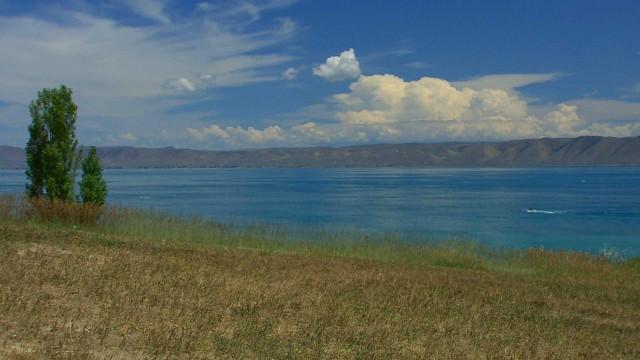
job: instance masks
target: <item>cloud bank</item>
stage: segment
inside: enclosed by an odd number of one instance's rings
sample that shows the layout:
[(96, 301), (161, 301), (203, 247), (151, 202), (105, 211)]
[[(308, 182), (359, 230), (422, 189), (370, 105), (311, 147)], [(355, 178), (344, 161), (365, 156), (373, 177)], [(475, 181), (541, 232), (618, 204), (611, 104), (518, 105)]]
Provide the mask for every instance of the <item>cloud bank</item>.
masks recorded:
[(198, 130), (192, 128), (188, 130), (188, 135), (199, 142), (216, 141), (238, 146), (253, 144), (280, 145), (415, 141), (476, 140), (492, 140), (545, 137), (569, 137), (587, 135), (629, 136), (640, 132), (640, 122), (630, 122), (621, 124), (604, 122), (589, 122), (579, 115), (579, 105), (566, 103), (554, 105), (546, 112), (530, 109), (528, 104), (514, 89), (528, 84), (552, 80), (558, 76), (543, 74), (521, 74), (490, 76), (472, 80), (472, 86), (463, 82), (454, 83), (436, 77), (424, 77), (410, 82), (394, 75), (379, 75), (361, 76), (349, 86), (349, 92), (334, 95), (331, 102), (325, 105), (332, 109), (333, 117), (328, 122), (318, 123), (310, 121), (284, 129), (274, 125), (263, 129), (229, 127), (222, 129), (214, 125)]

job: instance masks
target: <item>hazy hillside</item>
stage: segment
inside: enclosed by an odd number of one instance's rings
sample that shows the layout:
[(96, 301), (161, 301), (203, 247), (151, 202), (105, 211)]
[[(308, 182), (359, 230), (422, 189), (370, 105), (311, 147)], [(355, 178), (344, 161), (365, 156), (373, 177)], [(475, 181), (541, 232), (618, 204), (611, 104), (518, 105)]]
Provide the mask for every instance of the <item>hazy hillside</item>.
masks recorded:
[[(105, 167), (115, 168), (166, 167), (368, 167), (391, 166), (422, 167), (488, 167), (586, 165), (640, 165), (640, 137), (619, 138), (607, 137), (580, 137), (565, 139), (538, 139), (483, 143), (450, 143), (428, 144), (419, 143), (366, 145), (343, 147), (280, 148), (231, 151), (212, 151), (166, 148), (104, 147), (97, 149)], [(24, 168), (24, 153), (22, 148), (0, 146), (0, 168)]]
[(21, 168), (25, 166), (25, 158), (24, 149), (15, 147), (0, 145), (0, 168)]

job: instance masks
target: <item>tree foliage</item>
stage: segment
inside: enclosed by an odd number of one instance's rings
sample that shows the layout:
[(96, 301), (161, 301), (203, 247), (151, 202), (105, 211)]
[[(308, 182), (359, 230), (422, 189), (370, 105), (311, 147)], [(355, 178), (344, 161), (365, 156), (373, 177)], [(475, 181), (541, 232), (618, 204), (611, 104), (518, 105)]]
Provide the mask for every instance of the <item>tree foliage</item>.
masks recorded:
[(77, 107), (72, 98), (72, 90), (62, 84), (59, 88), (42, 89), (35, 100), (31, 102), (29, 109), (32, 121), (29, 127), (29, 139), (26, 146), (27, 168), (26, 174), (28, 181), (26, 186), (27, 194), (31, 197), (45, 196), (51, 200), (55, 199), (69, 201), (74, 199), (73, 183), (80, 155), (77, 149), (78, 144), (75, 133), (75, 127), (77, 116)]
[(48, 142), (48, 137), (43, 120), (38, 116), (34, 116), (29, 127), (29, 139), (26, 148), (26, 152), (27, 168), (26, 175), (29, 182), (26, 187), (28, 196), (32, 198), (44, 196), (45, 168), (44, 150)]
[(102, 176), (102, 167), (95, 147), (91, 147), (88, 155), (84, 160), (82, 164), (83, 175), (82, 176), (82, 180), (80, 184), (80, 194), (83, 203), (89, 203), (97, 205), (103, 205), (106, 199), (107, 193), (107, 186)]

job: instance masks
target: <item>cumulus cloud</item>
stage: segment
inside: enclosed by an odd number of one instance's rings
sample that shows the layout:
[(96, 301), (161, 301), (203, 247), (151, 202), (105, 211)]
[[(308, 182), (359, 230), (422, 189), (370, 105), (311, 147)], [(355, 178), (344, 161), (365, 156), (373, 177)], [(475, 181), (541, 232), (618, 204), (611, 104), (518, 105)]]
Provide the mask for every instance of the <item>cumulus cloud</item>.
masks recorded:
[(600, 99), (587, 98), (583, 99), (571, 100), (567, 102), (578, 107), (580, 115), (589, 123), (613, 121), (640, 121), (640, 103), (616, 100)]
[(285, 139), (282, 129), (278, 126), (269, 126), (262, 130), (258, 130), (253, 127), (244, 128), (239, 126), (230, 126), (223, 128), (213, 123), (212, 125), (198, 129), (190, 128), (186, 129), (187, 136), (199, 142), (212, 141), (221, 141), (228, 144), (233, 145), (260, 144), (271, 144)]
[(126, 132), (122, 133), (102, 133), (94, 138), (91, 142), (92, 145), (96, 145), (100, 146), (104, 145), (109, 146), (113, 146), (132, 145), (136, 144), (139, 140), (138, 136), (137, 136), (131, 132)]
[(350, 86), (351, 93), (338, 94), (334, 98), (345, 110), (337, 112), (337, 116), (342, 122), (358, 124), (394, 123), (412, 121), (448, 121), (480, 119), (489, 120), (505, 120), (525, 117), (527, 110), (527, 103), (508, 92), (500, 89), (490, 89), (475, 90), (468, 88), (458, 88), (444, 79), (426, 77), (413, 81), (406, 81), (399, 77), (387, 74), (383, 75), (362, 76)]
[(413, 81), (407, 81), (393, 75), (362, 76), (350, 86), (351, 92), (337, 95), (333, 98), (341, 106), (335, 115), (340, 122), (351, 125), (390, 126), (400, 132), (419, 134), (432, 133), (446, 139), (498, 139), (549, 136), (573, 136), (603, 132), (607, 129), (611, 129), (610, 133), (632, 135), (633, 126), (615, 127), (602, 122), (598, 127), (593, 126), (579, 115), (578, 106), (574, 104), (559, 104), (543, 114), (533, 114), (529, 109), (527, 102), (510, 90), (515, 86), (542, 80), (531, 76), (526, 80), (519, 76), (499, 76), (506, 80), (501, 87), (467, 87), (438, 78), (426, 77)]
[(357, 78), (361, 73), (360, 66), (353, 48), (348, 50), (344, 51), (338, 56), (332, 56), (328, 58), (325, 63), (313, 68), (313, 74), (330, 81), (337, 81)]
[(577, 106), (563, 104), (559, 104), (557, 109), (546, 114), (544, 118), (544, 122), (546, 125), (546, 133), (551, 136), (556, 136), (569, 135), (575, 133), (577, 128), (585, 122), (577, 115)]
[(611, 125), (599, 123), (590, 125), (587, 129), (580, 132), (580, 135), (594, 135), (601, 136), (624, 137), (640, 134), (640, 123), (629, 123), (621, 125)]
[(293, 146), (304, 146), (330, 144), (341, 144), (364, 143), (371, 141), (380, 141), (399, 134), (396, 129), (384, 128), (375, 129), (363, 126), (346, 126), (342, 124), (319, 124), (310, 121), (286, 128), (275, 125), (259, 129), (252, 127), (230, 126), (224, 127), (214, 124), (200, 128), (185, 128), (186, 137), (200, 145), (211, 147), (230, 146), (239, 148), (248, 147)]
[(299, 72), (299, 70), (295, 68), (291, 67), (287, 69), (282, 73), (282, 77), (287, 80), (294, 80), (297, 76)]
[[(438, 78), (428, 77), (408, 81), (394, 75), (381, 75), (361, 76), (349, 86), (349, 92), (335, 95), (332, 102), (334, 111), (331, 121), (319, 123), (310, 120), (288, 128), (270, 127), (263, 129), (229, 127), (222, 129), (214, 125), (199, 130), (189, 129), (192, 138), (207, 142), (211, 137), (238, 146), (249, 146), (253, 144), (274, 145), (298, 145), (343, 144), (374, 142), (438, 141), (455, 140), (499, 140), (519, 138), (552, 137), (564, 137), (586, 135), (627, 136), (640, 133), (640, 125), (637, 121), (620, 124), (607, 121), (595, 121), (581, 117), (578, 104), (564, 103), (548, 106), (546, 110), (537, 109), (531, 110), (525, 100), (512, 91), (513, 87), (523, 83), (537, 80), (530, 76), (526, 81), (517, 77), (505, 77), (511, 85), (493, 88), (467, 87)], [(627, 104), (627, 107), (621, 106), (622, 113), (640, 115), (638, 108)]]

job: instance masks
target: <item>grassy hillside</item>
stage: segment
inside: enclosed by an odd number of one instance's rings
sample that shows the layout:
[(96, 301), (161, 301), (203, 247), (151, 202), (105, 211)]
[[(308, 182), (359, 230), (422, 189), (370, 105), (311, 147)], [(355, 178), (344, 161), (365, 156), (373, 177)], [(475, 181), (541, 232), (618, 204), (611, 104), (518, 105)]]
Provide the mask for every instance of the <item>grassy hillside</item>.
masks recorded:
[(466, 244), (445, 244), (417, 247), (402, 246), (392, 239), (351, 239), (333, 234), (311, 234), (313, 242), (294, 238), (281, 228), (234, 229), (203, 220), (188, 220), (117, 210), (103, 214), (98, 225), (85, 222), (92, 209), (54, 209), (58, 217), (26, 205), (20, 200), (4, 198), (0, 203), (0, 329), (0, 358), (33, 359), (80, 358), (377, 358), (622, 358), (640, 358), (640, 260), (614, 261), (582, 254), (545, 252), (540, 250), (497, 252)]

